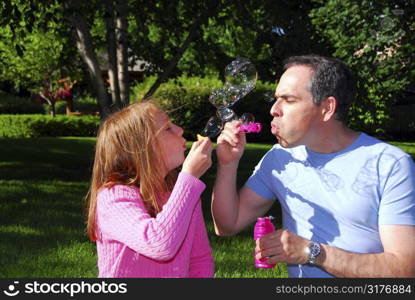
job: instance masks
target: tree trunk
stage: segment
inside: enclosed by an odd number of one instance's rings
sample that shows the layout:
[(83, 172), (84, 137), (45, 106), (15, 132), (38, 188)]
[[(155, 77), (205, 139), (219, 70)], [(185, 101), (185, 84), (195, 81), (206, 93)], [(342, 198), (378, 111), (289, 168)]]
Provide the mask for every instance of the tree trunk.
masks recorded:
[(55, 102), (47, 97), (43, 92), (39, 92), (39, 94), (38, 95), (45, 100), (50, 107), (50, 114), (52, 118), (53, 116), (53, 119), (56, 115)]
[(171, 60), (168, 65), (164, 70), (162, 74), (158, 77), (156, 81), (151, 87), (148, 92), (144, 95), (143, 100), (145, 100), (152, 96), (154, 93), (158, 88), (169, 76), (171, 72), (177, 64), (183, 55), (183, 54), (190, 44), (193, 39), (196, 35), (197, 31), (200, 26), (202, 22), (202, 20), (197, 20), (200, 22), (196, 22), (192, 27), (186, 39), (182, 45), (177, 51), (176, 54)]
[(116, 25), (117, 47), (118, 78), (119, 80), (120, 97), (122, 105), (125, 106), (129, 104), (129, 98), (130, 90), (129, 85), (128, 62), (128, 51), (127, 32), (128, 28), (127, 15), (127, 1), (123, 0), (116, 0)]
[(66, 115), (71, 115), (73, 112), (73, 100), (72, 98), (67, 100), (66, 101)]
[(106, 28), (106, 35), (108, 58), (108, 74), (110, 86), (110, 90), (113, 104), (118, 107), (121, 107), (120, 93), (118, 73), (117, 63), (116, 40), (115, 26), (114, 15), (114, 5), (113, 0), (103, 0), (105, 14), (104, 15), (105, 22)]
[(56, 111), (55, 104), (56, 103), (52, 102), (51, 107), (51, 111), (50, 112), (52, 117), (54, 118), (56, 115)]
[(81, 56), (87, 67), (88, 72), (90, 76), (93, 87), (97, 97), (100, 109), (100, 113), (101, 119), (105, 119), (111, 112), (109, 99), (99, 66), (97, 56), (93, 47), (92, 38), (85, 20), (82, 14), (79, 1), (72, 0), (64, 1), (64, 6), (69, 23), (74, 30), (74, 35), (79, 54)]

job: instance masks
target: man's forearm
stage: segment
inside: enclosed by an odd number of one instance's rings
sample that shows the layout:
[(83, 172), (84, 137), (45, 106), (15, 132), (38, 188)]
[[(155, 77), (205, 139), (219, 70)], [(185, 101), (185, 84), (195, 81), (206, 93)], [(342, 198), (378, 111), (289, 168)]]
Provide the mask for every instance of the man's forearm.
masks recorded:
[(213, 190), (212, 199), (212, 213), (215, 225), (216, 233), (220, 235), (233, 235), (236, 230), (236, 226), (238, 215), (238, 204), (239, 202), (236, 184), (236, 180), (238, 164), (237, 163), (225, 166), (218, 165), (217, 175)]
[(317, 259), (317, 265), (319, 266), (329, 273), (337, 277), (348, 277), (353, 278), (364, 277), (368, 278), (373, 277), (415, 277), (415, 270), (413, 262), (406, 260), (403, 256), (392, 253), (384, 253), (362, 254), (349, 252), (333, 247), (326, 245), (321, 245), (322, 254)]

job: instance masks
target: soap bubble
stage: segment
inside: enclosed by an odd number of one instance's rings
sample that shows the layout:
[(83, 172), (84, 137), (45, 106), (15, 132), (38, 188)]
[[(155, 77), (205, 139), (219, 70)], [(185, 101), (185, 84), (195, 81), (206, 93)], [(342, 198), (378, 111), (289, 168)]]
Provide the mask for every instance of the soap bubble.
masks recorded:
[[(221, 131), (225, 123), (234, 120), (239, 120), (243, 123), (247, 123), (250, 127), (243, 130), (246, 132), (260, 132), (260, 127), (257, 123), (253, 124), (253, 115), (248, 113), (243, 114), (240, 119), (233, 110), (229, 108), (255, 88), (257, 77), (257, 72), (254, 65), (247, 58), (237, 58), (225, 67), (225, 83), (222, 87), (211, 92), (208, 100), (217, 108), (216, 115), (210, 118), (201, 133), (202, 136), (207, 136), (210, 138), (216, 137)], [(254, 131), (249, 128), (255, 126)]]
[(221, 131), (223, 127), (223, 123), (221, 119), (220, 118), (216, 116), (212, 116), (207, 122), (207, 123), (204, 129), (202, 130), (201, 135), (206, 137), (213, 138), (217, 136)]
[(275, 101), (275, 99), (274, 92), (272, 91), (268, 91), (264, 92), (263, 96), (265, 101), (269, 103), (271, 103)]
[(226, 66), (225, 71), (225, 78), (226, 82), (233, 86), (237, 86), (242, 88), (244, 93), (245, 93), (242, 97), (252, 90), (255, 86), (257, 78), (257, 72), (254, 65), (246, 58), (238, 58), (230, 63), (230, 64)]
[(230, 91), (230, 87), (228, 87), (225, 83), (225, 86), (216, 90), (212, 91), (209, 97), (209, 101), (216, 107), (219, 109), (231, 106), (238, 100), (237, 98), (231, 95)]
[(392, 11), (392, 14), (388, 13), (382, 14), (375, 16), (375, 27), (369, 31), (372, 37), (376, 39), (380, 42), (385, 43), (395, 42), (404, 36), (405, 33), (403, 29), (399, 27), (399, 18), (403, 13), (401, 15), (401, 10), (396, 9)]
[(224, 123), (227, 122), (238, 119), (238, 117), (234, 111), (232, 109), (228, 108), (219, 108), (216, 113), (216, 114)]
[(246, 58), (238, 58), (231, 62), (225, 69), (225, 83), (223, 87), (213, 91), (212, 92), (209, 98), (209, 100), (215, 107), (220, 108), (230, 107), (236, 102), (247, 95), (251, 90), (255, 88), (257, 77), (257, 72), (254, 65)]
[(247, 123), (256, 121), (255, 120), (255, 118), (253, 114), (251, 113), (244, 113), (244, 115), (243, 113), (239, 119), (242, 123)]

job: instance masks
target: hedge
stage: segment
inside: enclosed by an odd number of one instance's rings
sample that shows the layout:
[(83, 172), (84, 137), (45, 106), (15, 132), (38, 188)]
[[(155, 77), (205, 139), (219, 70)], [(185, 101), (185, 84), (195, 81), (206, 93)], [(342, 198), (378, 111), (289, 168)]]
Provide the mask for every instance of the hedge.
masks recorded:
[(415, 104), (407, 104), (405, 105), (397, 105), (392, 108), (392, 119), (387, 128), (386, 133), (388, 137), (401, 140), (408, 140), (415, 141)]
[[(162, 84), (156, 92), (153, 97), (169, 114), (175, 123), (184, 128), (186, 140), (194, 140), (196, 134), (201, 132), (209, 118), (216, 113), (216, 108), (208, 101), (211, 91), (223, 85), (220, 80), (212, 78), (181, 77)], [(261, 122), (263, 126), (262, 132), (258, 134), (247, 134), (248, 142), (275, 143), (275, 138), (270, 132), (270, 122), (272, 119), (269, 112), (272, 105), (264, 101), (266, 92), (273, 94), (276, 86), (275, 83), (266, 83), (258, 81), (255, 89), (244, 98), (231, 107), (238, 115), (247, 112), (254, 114), (256, 121)], [(365, 129), (368, 134), (381, 138), (392, 139), (396, 139), (415, 140), (415, 104), (409, 104), (407, 105), (395, 105), (392, 110), (392, 119), (388, 126), (384, 128), (385, 132), (383, 135), (379, 136), (376, 130)], [(144, 82), (132, 88), (135, 99), (141, 99), (151, 86), (155, 79), (154, 77), (149, 77)], [(356, 130), (363, 130), (359, 128), (352, 128)]]
[(42, 105), (34, 103), (28, 98), (14, 96), (0, 91), (0, 114), (41, 114), (45, 113), (44, 107)]
[[(97, 99), (92, 97), (84, 97), (80, 98), (74, 98), (73, 103), (73, 111), (77, 112), (86, 113), (95, 113), (99, 111), (99, 107), (97, 101)], [(55, 105), (56, 113), (59, 114), (66, 114), (66, 108), (67, 104), (66, 101), (58, 101)], [(50, 107), (48, 105), (44, 105), (46, 111), (50, 111)]]
[(4, 114), (0, 116), (0, 138), (27, 138), (45, 136), (95, 136), (100, 123), (100, 120), (98, 116), (92, 116), (88, 115), (84, 116), (74, 116), (58, 115), (54, 118), (47, 115), (31, 114), (33, 115), (16, 115)]
[[(19, 97), (0, 91), (0, 114), (50, 114), (50, 106), (46, 104), (40, 104), (32, 102), (29, 97)], [(73, 100), (73, 110), (84, 113), (90, 113), (92, 114), (99, 111), (99, 107), (95, 98), (91, 97), (84, 96), (82, 97), (78, 97)], [(67, 101), (58, 101), (55, 105), (55, 109), (57, 114), (66, 114)]]
[[(212, 91), (222, 86), (222, 82), (215, 78), (179, 77), (162, 84), (152, 98), (159, 103), (162, 108), (166, 110), (174, 122), (183, 128), (185, 138), (191, 141), (195, 139), (197, 133), (201, 132), (209, 118), (216, 114), (216, 109), (209, 101), (209, 96)], [(0, 115), (0, 137), (65, 136), (94, 136), (99, 123), (99, 118), (90, 116), (75, 116), (57, 115), (55, 119), (47, 115), (19, 116)], [(275, 83), (266, 83), (258, 81), (255, 89), (245, 97), (231, 107), (238, 115), (248, 112), (253, 114), (258, 122), (262, 123), (264, 129), (259, 133), (247, 134), (248, 142), (275, 143), (275, 137), (271, 135), (269, 124), (272, 118), (269, 113), (271, 104), (264, 101), (266, 93), (273, 93), (275, 89)], [(393, 111), (393, 121), (385, 131), (390, 138), (398, 138), (415, 139), (415, 105), (396, 106)], [(6, 96), (0, 93), (0, 112), (5, 113), (5, 108), (9, 109), (7, 114), (16, 113), (36, 107), (42, 109), (42, 105), (32, 106), (29, 99)], [(98, 110), (96, 99), (88, 97), (74, 99), (74, 109), (83, 112), (94, 112)], [(141, 99), (157, 78), (149, 77), (144, 82), (132, 87), (132, 100), (136, 101)], [(56, 107), (58, 112), (64, 113), (66, 102), (58, 102)], [(373, 135), (377, 134), (373, 132), (366, 132)]]

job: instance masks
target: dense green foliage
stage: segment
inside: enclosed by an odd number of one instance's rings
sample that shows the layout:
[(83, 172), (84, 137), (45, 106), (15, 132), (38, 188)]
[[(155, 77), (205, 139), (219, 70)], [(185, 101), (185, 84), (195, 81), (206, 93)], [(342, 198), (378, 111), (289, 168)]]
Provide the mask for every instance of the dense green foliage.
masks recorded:
[[(312, 6), (310, 1), (277, 1), (266, 0), (230, 1), (222, 0), (196, 1), (182, 0), (150, 2), (142, 0), (135, 0), (136, 10), (144, 12), (134, 15), (135, 22), (131, 22), (131, 34), (135, 37), (131, 39), (132, 48), (139, 58), (149, 63), (151, 72), (159, 74), (174, 56), (177, 50), (182, 44), (192, 27), (200, 22), (200, 26), (194, 39), (188, 47), (171, 75), (175, 77), (184, 74), (190, 76), (223, 75), (224, 66), (234, 58), (242, 56), (251, 59), (258, 68), (260, 79), (267, 81), (274, 80), (279, 73), (277, 69), (282, 59), (289, 55), (311, 52), (326, 53), (323, 46), (312, 37), (312, 27), (307, 16)], [(277, 34), (277, 28), (283, 29), (284, 34)], [(203, 14), (208, 15), (207, 20), (203, 18)], [(169, 10), (169, 14), (164, 13)]]
[(314, 1), (320, 3), (311, 13), (311, 19), (318, 33), (334, 48), (333, 55), (345, 61), (354, 71), (358, 76), (360, 87), (360, 92), (357, 103), (353, 107), (351, 111), (351, 121), (353, 126), (371, 132), (384, 133), (389, 125), (392, 115), (392, 108), (398, 95), (405, 89), (408, 84), (415, 82), (415, 17), (413, 1), (396, 1), (392, 0), (376, 1), (360, 1), (356, 0), (348, 1), (332, 0), (328, 1)]
[[(75, 98), (73, 102), (73, 111), (82, 113), (91, 114), (97, 113), (99, 111), (99, 107), (98, 106), (95, 98), (91, 97), (83, 97), (79, 98)], [(56, 104), (56, 113), (59, 114), (64, 114), (66, 113), (66, 109), (67, 103), (64, 101), (58, 101)]]
[(44, 113), (44, 109), (41, 105), (31, 102), (29, 98), (25, 97), (20, 97), (5, 93), (0, 91), (0, 114), (40, 114)]
[[(49, 105), (36, 103), (27, 97), (21, 97), (10, 94), (5, 93), (0, 90), (0, 114), (49, 114), (50, 107)], [(75, 97), (73, 105), (73, 111), (85, 114), (96, 114), (99, 110), (97, 103), (95, 98), (91, 97)], [(67, 101), (57, 101), (56, 104), (56, 114), (66, 114)]]
[[(8, 82), (14, 89), (18, 90), (22, 89), (37, 92), (43, 88), (48, 87), (53, 81), (69, 75), (74, 77), (79, 76), (79, 65), (76, 64), (76, 53), (71, 41), (69, 31), (65, 28), (59, 3), (52, 1), (47, 5), (28, 4), (28, 1), (13, 1), (14, 5), (13, 9), (16, 14), (15, 18), (6, 22), (7, 18), (3, 19), (6, 24), (0, 27), (0, 81)], [(0, 11), (4, 13), (4, 9)]]
[[(276, 3), (270, 0), (237, 2), (226, 0), (205, 0), (201, 1), (185, 0), (159, 1), (129, 0), (128, 32), (131, 64), (140, 62), (146, 65), (146, 74), (161, 74), (173, 59), (189, 35), (193, 32), (190, 44), (186, 47), (176, 66), (168, 77), (172, 78), (182, 75), (195, 76), (222, 75), (224, 67), (234, 58), (241, 56), (251, 59), (258, 67), (261, 79), (266, 81), (274, 80), (278, 73), (276, 67), (285, 56), (309, 52), (325, 52), (324, 47), (317, 41), (312, 39), (312, 29), (307, 15), (312, 7), (311, 1), (285, 1)], [(8, 72), (0, 73), (0, 80), (10, 80), (17, 86), (29, 87), (45, 77), (63, 77), (69, 75), (75, 78), (82, 77), (83, 70), (79, 63), (80, 59), (70, 39), (71, 35), (61, 3), (53, 0), (47, 5), (39, 1), (14, 0), (8, 5), (0, 5), (0, 13), (3, 17), (0, 23), (0, 62)], [(105, 36), (104, 13), (101, 0), (82, 3), (82, 12), (88, 24), (93, 40), (95, 50), (103, 66), (107, 64), (104, 58), (108, 41)], [(285, 34), (278, 34), (276, 29), (283, 29)], [(12, 74), (17, 74), (15, 80)]]
[(59, 115), (55, 118), (45, 115), (37, 115), (33, 114), (29, 115), (14, 115), (0, 114), (0, 138), (26, 138), (52, 136), (50, 137), (61, 136), (95, 136), (100, 122), (99, 117), (95, 116), (73, 116)]
[[(274, 81), (281, 73), (281, 61), (291, 55), (314, 53), (338, 57), (350, 65), (358, 76), (360, 85), (358, 100), (350, 112), (352, 128), (376, 134), (402, 131), (390, 130), (393, 118), (397, 117), (402, 123), (398, 127), (404, 129), (408, 127), (402, 120), (413, 120), (415, 112), (404, 116), (394, 114), (397, 96), (401, 94), (407, 85), (415, 82), (415, 29), (413, 0), (356, 1), (323, 0), (291, 1), (252, 0), (239, 2), (226, 0), (202, 1), (183, 0), (161, 1), (128, 0), (128, 43), (130, 50), (130, 64), (141, 63), (146, 65), (145, 75), (153, 74), (159, 77), (172, 62), (174, 66), (167, 78), (178, 78), (182, 76), (211, 76), (222, 79), (224, 68), (232, 59), (242, 56), (249, 58), (256, 65), (261, 81)], [(0, 6), (0, 85), (6, 84), (34, 91), (52, 84), (54, 80), (68, 75), (85, 83), (85, 69), (81, 67), (80, 58), (70, 38), (70, 29), (65, 20), (65, 14), (60, 1), (18, 0), (6, 0)], [(104, 11), (101, 1), (81, 2), (82, 11), (92, 36), (94, 49), (101, 61), (101, 68), (106, 64), (104, 56), (107, 45), (105, 34)], [(175, 99), (184, 95), (179, 84), (175, 89), (171, 88), (168, 95)], [(414, 111), (414, 106), (408, 106), (402, 110)], [(185, 104), (175, 100), (174, 107)], [(250, 96), (240, 103), (249, 103)], [(194, 122), (187, 115), (188, 123)], [(190, 44), (184, 44), (190, 36)], [(131, 80), (141, 79), (141, 75)], [(146, 85), (147, 92), (151, 85)], [(79, 81), (75, 88), (81, 86)], [(82, 89), (88, 88), (84, 83)]]

